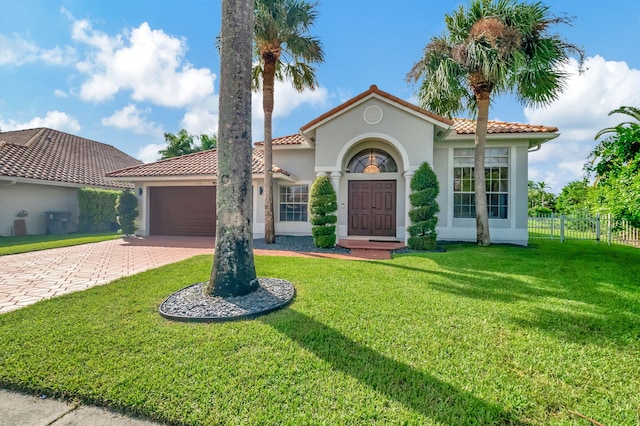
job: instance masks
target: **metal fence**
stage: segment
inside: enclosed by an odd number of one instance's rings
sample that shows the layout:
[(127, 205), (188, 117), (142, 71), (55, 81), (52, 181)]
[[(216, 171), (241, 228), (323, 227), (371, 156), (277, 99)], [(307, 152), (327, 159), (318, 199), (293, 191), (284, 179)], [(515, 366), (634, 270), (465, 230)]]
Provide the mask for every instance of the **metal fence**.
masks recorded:
[(627, 221), (614, 219), (612, 215), (597, 215), (593, 216), (581, 215), (562, 215), (551, 214), (543, 216), (529, 217), (528, 221), (529, 239), (545, 239), (558, 240), (562, 242), (569, 240), (593, 240), (599, 243), (631, 245), (640, 248), (640, 229), (632, 227)]

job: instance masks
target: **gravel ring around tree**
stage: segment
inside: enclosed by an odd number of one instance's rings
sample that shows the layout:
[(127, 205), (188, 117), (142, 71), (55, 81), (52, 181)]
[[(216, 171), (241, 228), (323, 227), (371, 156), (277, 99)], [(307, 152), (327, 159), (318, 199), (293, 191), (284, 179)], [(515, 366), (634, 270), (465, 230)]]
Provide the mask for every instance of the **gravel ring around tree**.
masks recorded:
[(295, 296), (295, 289), (292, 283), (286, 280), (271, 278), (259, 278), (259, 288), (251, 293), (243, 296), (227, 297), (212, 296), (205, 293), (206, 282), (194, 284), (172, 294), (160, 305), (159, 310), (161, 316), (167, 319), (186, 322), (218, 322), (252, 318), (257, 316), (266, 314), (282, 308), (289, 304)]

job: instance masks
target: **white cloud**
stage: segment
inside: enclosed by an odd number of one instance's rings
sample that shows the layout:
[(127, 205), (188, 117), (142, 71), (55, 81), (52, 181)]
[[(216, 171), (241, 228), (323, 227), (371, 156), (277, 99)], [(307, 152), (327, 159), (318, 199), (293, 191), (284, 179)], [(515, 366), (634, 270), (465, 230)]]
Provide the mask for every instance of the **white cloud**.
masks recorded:
[(166, 148), (166, 144), (147, 144), (139, 149), (136, 155), (136, 159), (137, 158), (145, 163), (149, 163), (157, 161), (162, 156), (157, 152), (160, 150)]
[(565, 91), (558, 100), (544, 108), (525, 108), (524, 113), (529, 123), (557, 126), (562, 136), (543, 145), (541, 150), (529, 155), (529, 180), (543, 180), (551, 185), (551, 191), (557, 193), (570, 181), (583, 179), (583, 166), (592, 150), (598, 144), (594, 139), (595, 134), (600, 130), (626, 120), (625, 116), (617, 114), (608, 117), (609, 112), (624, 105), (631, 106), (640, 105), (640, 70), (630, 69), (625, 62), (607, 61), (601, 55), (586, 59), (584, 73), (579, 74), (577, 61), (571, 60), (564, 70), (570, 74)]
[(218, 95), (212, 95), (203, 101), (190, 107), (186, 113), (185, 113), (181, 122), (182, 128), (186, 129), (191, 135), (199, 135), (203, 134), (210, 135), (217, 134), (218, 130)]
[(163, 134), (162, 127), (157, 125), (156, 123), (147, 121), (147, 114), (151, 111), (147, 110), (140, 110), (134, 104), (130, 104), (125, 107), (116, 111), (109, 117), (103, 118), (101, 122), (103, 125), (115, 127), (119, 129), (129, 130), (137, 134), (145, 134), (161, 138)]
[(54, 91), (54, 95), (57, 97), (63, 98), (67, 98), (69, 95), (64, 91), (59, 89), (55, 89)]
[(45, 49), (40, 47), (34, 42), (15, 34), (8, 36), (0, 33), (0, 62), (0, 66), (5, 65), (10, 65), (19, 66), (32, 63), (42, 63), (50, 65), (69, 65), (76, 61), (76, 53), (75, 49), (69, 46), (60, 47), (56, 46), (50, 49)]
[[(272, 117), (275, 131), (276, 120), (280, 118), (286, 118), (296, 109), (303, 105), (316, 106), (325, 106), (329, 98), (329, 92), (323, 87), (319, 87), (312, 91), (308, 89), (300, 92), (294, 89), (290, 81), (276, 81), (274, 89), (274, 109)], [(262, 105), (263, 93), (252, 92), (252, 131), (254, 140), (261, 140), (263, 137), (263, 132), (264, 114)], [(283, 136), (275, 134), (274, 137)]]
[(77, 69), (89, 77), (80, 87), (80, 97), (85, 100), (99, 102), (109, 99), (119, 92), (129, 90), (134, 101), (149, 101), (158, 105), (173, 107), (184, 107), (201, 101), (213, 93), (214, 74), (207, 68), (196, 69), (183, 58), (187, 48), (185, 39), (173, 37), (160, 30), (152, 30), (148, 23), (144, 22), (138, 27), (115, 36), (111, 36), (93, 29), (89, 21), (85, 20), (73, 21), (72, 37), (76, 41), (85, 44), (91, 48), (89, 53), (83, 61), (77, 64)]
[(0, 127), (3, 131), (7, 131), (27, 129), (42, 127), (50, 128), (61, 131), (72, 132), (70, 133), (77, 132), (81, 129), (79, 122), (74, 118), (65, 113), (56, 110), (47, 112), (44, 118), (36, 117), (27, 122), (21, 123), (14, 120), (10, 120), (6, 122), (0, 119)]

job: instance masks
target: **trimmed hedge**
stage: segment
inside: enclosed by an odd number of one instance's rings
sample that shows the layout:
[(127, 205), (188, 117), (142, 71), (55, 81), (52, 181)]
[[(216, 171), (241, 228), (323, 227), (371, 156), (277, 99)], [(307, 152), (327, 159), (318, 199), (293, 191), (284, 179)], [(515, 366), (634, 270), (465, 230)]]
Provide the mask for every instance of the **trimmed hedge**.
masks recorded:
[(78, 230), (81, 232), (97, 232), (114, 231), (118, 229), (115, 206), (120, 191), (91, 188), (82, 188), (78, 190), (79, 217)]
[(413, 207), (409, 212), (409, 216), (413, 224), (408, 227), (409, 236), (408, 243), (409, 248), (417, 250), (435, 250), (437, 243), (437, 233), (435, 229), (437, 222), (436, 214), (440, 211), (436, 199), (439, 192), (439, 186), (437, 177), (427, 162), (423, 162), (412, 178), (410, 186), (412, 191), (409, 197), (410, 202)]
[(133, 235), (137, 229), (137, 225), (135, 222), (138, 212), (137, 206), (138, 202), (137, 198), (129, 189), (119, 194), (115, 208), (117, 215), (118, 224), (120, 225), (120, 232), (126, 236)]
[(312, 232), (314, 243), (317, 247), (328, 248), (334, 247), (336, 243), (336, 236), (335, 232), (336, 228), (337, 217), (335, 213), (337, 209), (337, 201), (336, 194), (328, 177), (324, 176), (320, 176), (314, 182), (311, 188), (308, 207), (312, 225)]

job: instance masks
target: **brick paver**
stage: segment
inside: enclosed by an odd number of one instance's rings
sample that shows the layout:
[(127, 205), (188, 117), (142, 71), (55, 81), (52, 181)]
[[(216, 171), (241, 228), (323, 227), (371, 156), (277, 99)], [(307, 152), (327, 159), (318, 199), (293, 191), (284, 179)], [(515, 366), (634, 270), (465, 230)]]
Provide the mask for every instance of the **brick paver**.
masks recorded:
[[(8, 312), (37, 302), (41, 300), (107, 283), (115, 279), (183, 260), (196, 255), (214, 253), (214, 239), (209, 237), (154, 237), (122, 239), (13, 255), (0, 256), (0, 313)], [(302, 253), (268, 250), (255, 250), (255, 254), (308, 257), (335, 257), (347, 259), (359, 259), (353, 256), (317, 253)]]

